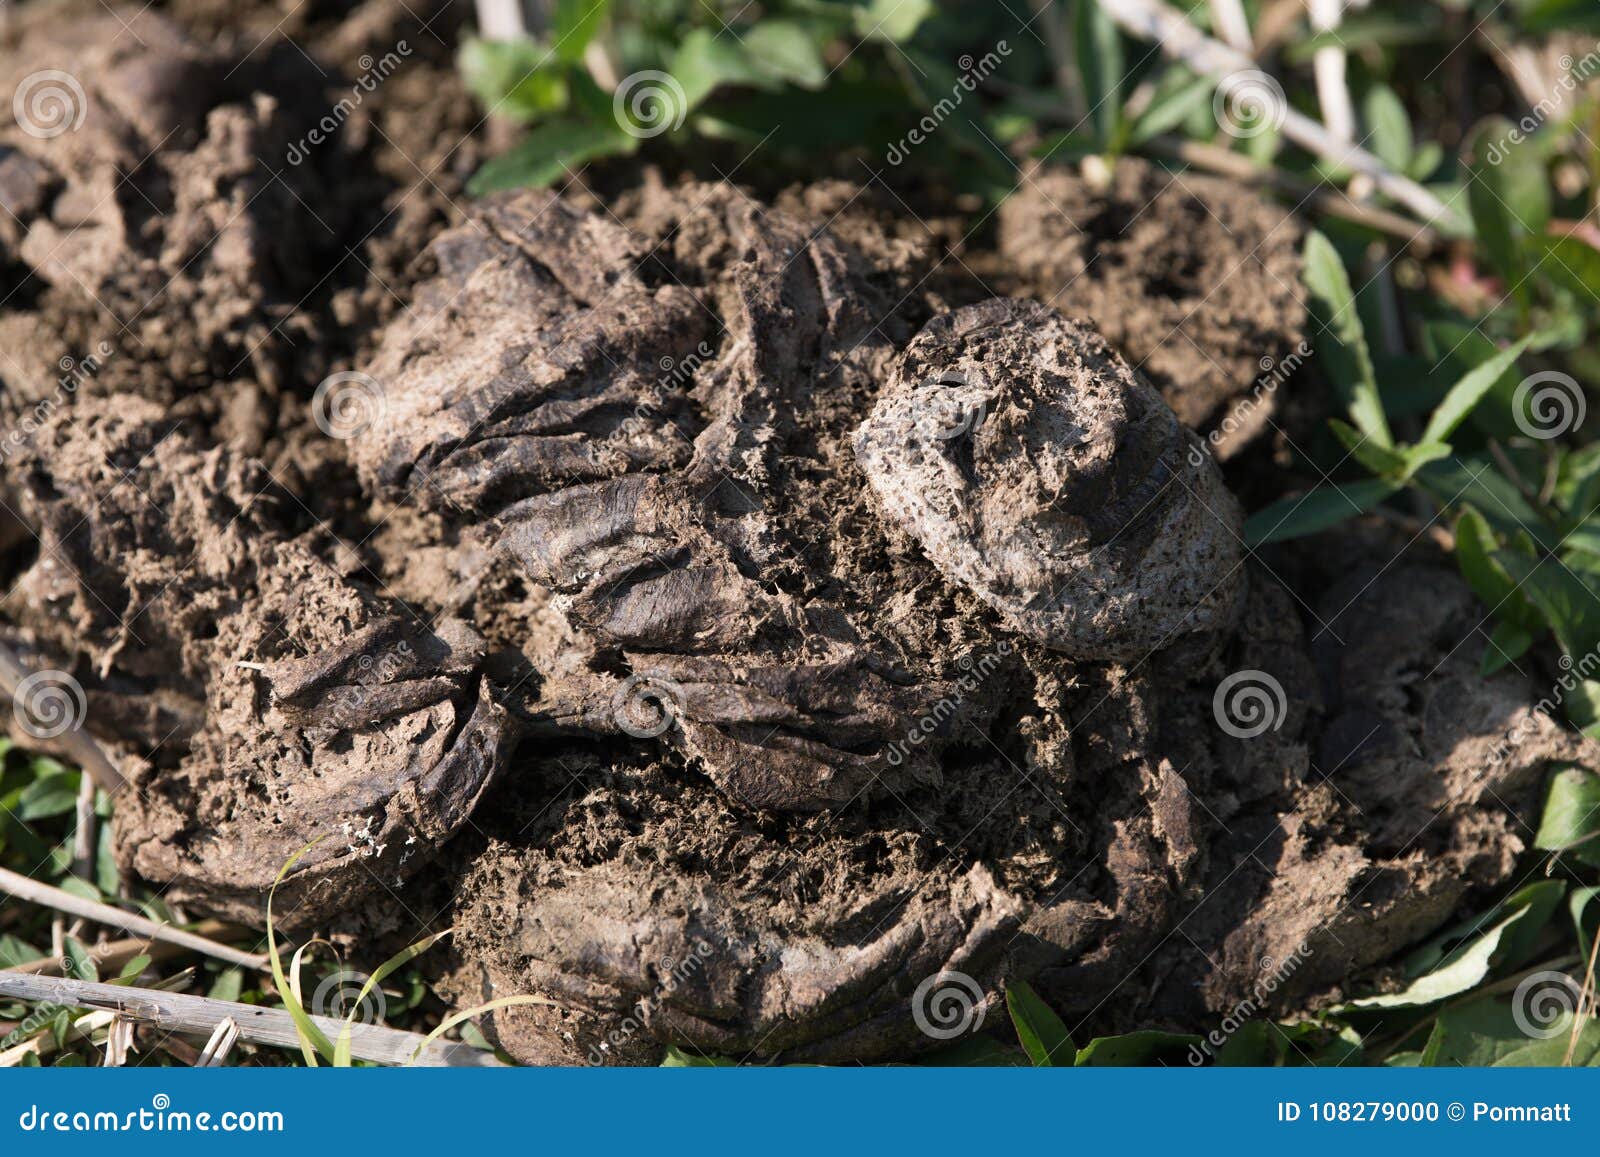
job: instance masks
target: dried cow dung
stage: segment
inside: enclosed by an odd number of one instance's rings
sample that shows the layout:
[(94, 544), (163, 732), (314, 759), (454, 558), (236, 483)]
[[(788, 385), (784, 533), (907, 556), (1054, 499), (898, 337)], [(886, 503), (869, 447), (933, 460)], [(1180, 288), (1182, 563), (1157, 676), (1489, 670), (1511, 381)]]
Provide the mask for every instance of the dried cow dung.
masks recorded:
[(221, 448), (201, 449), (154, 404), (120, 397), (101, 415), (82, 409), (40, 431), (17, 465), (23, 515), (39, 534), (39, 555), (4, 606), (61, 664), (81, 675), (92, 698), (111, 688), (174, 708), (181, 725), (158, 735), (147, 718), (90, 715), (88, 725), (140, 757), (116, 807), (118, 859), (172, 898), (238, 919), (259, 920), (267, 891), (284, 865), (316, 840), (287, 885), (277, 911), (291, 925), (321, 920), (381, 886), (395, 887), (456, 831), (504, 761), (508, 723), (479, 672), (483, 646), (472, 627), (448, 620), (430, 625), (340, 574), (324, 557), (333, 545), (317, 532), (293, 534), (298, 504), (258, 467)]
[(1255, 991), (1264, 958), (1299, 962), (1272, 997), (1285, 1010), (1442, 924), (1471, 889), (1505, 882), (1527, 837), (1519, 820), (1547, 760), (1595, 754), (1536, 710), (1520, 673), (1481, 678), (1462, 647), (1477, 610), (1459, 578), (1417, 547), (1406, 557), (1372, 528), (1313, 544), (1294, 592), (1243, 555), (1237, 506), (1189, 430), (1095, 330), (1034, 302), (1002, 298), (934, 316), (881, 298), (892, 244), (845, 245), (818, 221), (765, 208), (729, 185), (690, 185), (629, 195), (618, 218), (531, 191), (482, 203), (429, 247), (418, 297), (353, 381), (370, 407), (347, 445), (365, 491), (449, 539), (458, 565), (487, 545), (486, 579), (414, 606), (364, 580), (308, 512), (261, 468), (135, 399), (60, 416), (18, 457), (13, 479), (41, 552), (2, 608), (20, 644), (76, 672), (97, 702), (159, 704), (90, 718), (135, 771), (116, 818), (120, 862), (196, 908), (254, 920), (282, 864), (321, 836), (287, 881), (283, 915), (301, 926), (352, 913), (436, 854), (460, 932), (444, 990), (461, 1005), (527, 991), (555, 1004), (496, 1011), (492, 1031), (516, 1057), (540, 1061), (654, 1061), (663, 1043), (764, 1058), (846, 1062), (899, 1056), (941, 1043), (950, 982), (973, 1014), (993, 1007), (1003, 979), (1027, 976), (1061, 1009), (1112, 1027), (1201, 1025)]
[[(1228, 402), (1247, 390), (1266, 371), (1298, 349), (1307, 314), (1299, 281), (1299, 226), (1285, 210), (1224, 180), (1187, 173), (1174, 173), (1135, 157), (1120, 157), (1105, 184), (1062, 167), (1037, 166), (999, 209), (999, 248), (1008, 282), (1069, 316), (1089, 317), (1138, 370), (1148, 375), (1183, 422), (1200, 428), (1222, 420)], [(1269, 410), (1256, 405), (1250, 419), (1252, 428), (1263, 423)]]

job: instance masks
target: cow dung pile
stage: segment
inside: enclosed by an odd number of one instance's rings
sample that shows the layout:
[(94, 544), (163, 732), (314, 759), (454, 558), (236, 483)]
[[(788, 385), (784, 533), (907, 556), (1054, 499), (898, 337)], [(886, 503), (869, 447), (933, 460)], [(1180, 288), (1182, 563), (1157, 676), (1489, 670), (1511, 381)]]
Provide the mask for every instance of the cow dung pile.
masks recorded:
[[(1267, 557), (1244, 548), (1241, 510), (1203, 432), (1302, 336), (1294, 220), (1242, 191), (1121, 160), (1109, 188), (1051, 169), (1005, 206), (986, 267), (1004, 275), (954, 296), (930, 288), (942, 257), (864, 191), (832, 182), (776, 193), (648, 174), (610, 193), (525, 191), (468, 203), (452, 162), (409, 209), (400, 125), (459, 98), (445, 57), (423, 51), (324, 152), (273, 176), (319, 114), (292, 74), (256, 65), (182, 5), (125, 39), (113, 20), (21, 24), (5, 47), (3, 99), (54, 53), (95, 61), (83, 130), (57, 139), (0, 131), (0, 314), (6, 563), (0, 638), (32, 668), (69, 673), (85, 692), (85, 721), (130, 781), (115, 803), (118, 863), (182, 910), (259, 924), (279, 870), (308, 845), (274, 903), (285, 928), (374, 935), (454, 924), (435, 985), (461, 1007), (520, 993), (547, 999), (488, 1018), (496, 1043), (528, 1063), (655, 1063), (668, 1043), (746, 1058), (823, 1062), (899, 1059), (942, 1045), (940, 984), (975, 1012), (1020, 977), (1066, 1016), (1109, 1027), (1205, 1028), (1293, 958), (1265, 1006), (1289, 1014), (1447, 922), (1463, 902), (1511, 879), (1547, 763), (1592, 753), (1542, 714), (1518, 671), (1480, 677), (1468, 638), (1482, 614), (1445, 559), (1365, 522)], [(379, 5), (304, 34), (325, 61), (400, 36), (415, 17)], [(64, 393), (52, 365), (100, 350)]]

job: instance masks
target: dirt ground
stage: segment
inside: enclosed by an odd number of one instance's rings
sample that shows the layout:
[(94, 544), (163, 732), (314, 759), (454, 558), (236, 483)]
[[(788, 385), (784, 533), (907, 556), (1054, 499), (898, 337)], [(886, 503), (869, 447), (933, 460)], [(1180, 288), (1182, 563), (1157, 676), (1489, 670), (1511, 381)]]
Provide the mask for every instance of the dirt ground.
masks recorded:
[[(77, 60), (88, 109), (81, 130), (53, 139), (0, 130), (0, 421), (28, 436), (5, 443), (1, 637), (32, 664), (70, 670), (88, 692), (88, 724), (131, 775), (115, 814), (119, 863), (185, 909), (259, 923), (268, 888), (289, 856), (321, 836), (278, 902), (286, 926), (373, 941), (455, 924), (437, 987), (461, 1006), (528, 992), (557, 1004), (495, 1012), (491, 1035), (519, 1060), (654, 1064), (667, 1042), (738, 1056), (832, 1062), (902, 1057), (937, 1045), (913, 1016), (913, 991), (941, 971), (972, 976), (991, 1003), (1006, 978), (1028, 978), (1056, 1009), (1101, 1028), (1204, 1028), (1294, 958), (1271, 1011), (1303, 1010), (1510, 878), (1544, 764), (1579, 753), (1512, 670), (1483, 679), (1462, 640), (1481, 613), (1444, 559), (1377, 522), (1247, 557), (1234, 497), (1271, 470), (1275, 397), (1258, 379), (1305, 338), (1294, 219), (1233, 186), (1124, 160), (1103, 187), (1066, 168), (1029, 172), (986, 236), (909, 218), (882, 192), (827, 178), (801, 188), (734, 187), (645, 168), (472, 204), (462, 184), (495, 143), (453, 72), (457, 4), (276, 7), (178, 0), (135, 16), (84, 3), (79, 21), (19, 14), (0, 38), (0, 99), (49, 59)], [(299, 164), (287, 160), (369, 62), (406, 44), (397, 69)], [(1220, 689), (1241, 672), (1282, 688), (1272, 727), (1224, 725)]]

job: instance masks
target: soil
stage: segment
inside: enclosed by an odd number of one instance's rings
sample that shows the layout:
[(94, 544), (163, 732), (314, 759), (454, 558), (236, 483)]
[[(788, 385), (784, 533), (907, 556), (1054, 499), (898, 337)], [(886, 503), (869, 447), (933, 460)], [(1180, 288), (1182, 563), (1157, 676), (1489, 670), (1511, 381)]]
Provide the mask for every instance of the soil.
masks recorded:
[[(1267, 1006), (1292, 1013), (1449, 920), (1459, 907), (1512, 877), (1545, 763), (1595, 753), (1542, 715), (1518, 672), (1479, 677), (1467, 638), (1481, 614), (1446, 560), (1370, 524), (1247, 557), (1213, 437), (1261, 371), (1301, 341), (1295, 222), (1246, 191), (1124, 160), (1104, 188), (1071, 171), (1037, 171), (1004, 207), (994, 247), (950, 260), (960, 230), (839, 180), (782, 190), (612, 172), (603, 196), (581, 186), (467, 202), (460, 186), (488, 146), (449, 59), (460, 5), (370, 2), (306, 13), (188, 0), (137, 16), (138, 40), (90, 4), (79, 22), (23, 16), (5, 33), (0, 100), (46, 61), (86, 59), (84, 127), (57, 139), (0, 131), (2, 402), (8, 523), (0, 636), (32, 664), (70, 670), (88, 693), (88, 724), (131, 777), (114, 820), (119, 864), (187, 909), (258, 923), (279, 870), (306, 845), (273, 910), (284, 927), (376, 934), (455, 924), (437, 987), (460, 1006), (530, 992), (555, 1003), (496, 1011), (488, 1029), (514, 1057), (538, 1063), (654, 1063), (667, 1042), (750, 1058), (836, 1062), (899, 1058), (938, 1046), (913, 1013), (918, 985), (944, 971), (972, 977), (991, 1006), (1006, 978), (1029, 978), (1062, 1013), (1101, 1028), (1206, 1028), (1291, 958)], [(285, 161), (364, 67), (403, 40), (413, 49), (328, 141)], [(1242, 673), (1267, 699), (1223, 700)]]

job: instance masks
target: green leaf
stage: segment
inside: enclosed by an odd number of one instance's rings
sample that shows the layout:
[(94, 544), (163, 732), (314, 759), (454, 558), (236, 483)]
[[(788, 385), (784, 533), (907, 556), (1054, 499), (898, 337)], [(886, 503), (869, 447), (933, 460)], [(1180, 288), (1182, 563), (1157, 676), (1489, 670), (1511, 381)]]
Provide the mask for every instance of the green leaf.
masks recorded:
[(1525, 534), (1541, 546), (1553, 547), (1557, 538), (1551, 528), (1511, 480), (1504, 476), (1498, 463), (1487, 455), (1458, 455), (1431, 463), (1417, 471), (1415, 479), (1443, 508), (1469, 504), (1477, 508), (1495, 529), (1503, 535)]
[(1372, 473), (1398, 481), (1409, 474), (1407, 454), (1398, 449), (1381, 445), (1340, 419), (1329, 419), (1329, 426), (1351, 456)]
[(1335, 248), (1320, 232), (1308, 231), (1304, 249), (1303, 280), (1310, 294), (1310, 308), (1319, 325), (1325, 328), (1321, 350), (1356, 427), (1381, 447), (1393, 446), (1393, 439), (1387, 423), (1361, 321), (1346, 270)]
[(564, 108), (567, 102), (566, 66), (556, 52), (534, 41), (492, 41), (474, 37), (464, 41), (458, 53), (458, 67), (467, 86), (485, 107), (496, 115), (518, 121), (535, 121)]
[(1021, 981), (1011, 981), (1006, 986), (1007, 1007), (1021, 1044), (1036, 1067), (1054, 1067), (1075, 1062), (1076, 1054), (1066, 1027), (1058, 1015), (1043, 1002), (1029, 985)]
[(742, 40), (744, 50), (750, 61), (770, 79), (780, 80), (807, 89), (819, 89), (827, 82), (828, 72), (818, 47), (805, 27), (795, 22), (779, 20), (766, 20), (747, 31)]
[(37, 778), (22, 791), (16, 811), (17, 818), (25, 822), (31, 822), (71, 813), (75, 810), (81, 776), (77, 771), (64, 770)]
[(1486, 998), (1444, 1010), (1436, 1020), (1420, 1059), (1421, 1064), (1428, 1067), (1489, 1066), (1529, 1043), (1529, 1038), (1517, 1024), (1510, 1002), (1494, 998)]
[(1084, 85), (1090, 120), (1100, 140), (1107, 143), (1117, 139), (1122, 113), (1123, 96), (1121, 88), (1125, 74), (1122, 43), (1116, 26), (1095, 0), (1075, 0), (1073, 7), (1074, 39), (1079, 69)]
[[(684, 100), (683, 115), (695, 109), (719, 87), (734, 85), (764, 86), (772, 82), (754, 63), (740, 42), (730, 35), (716, 36), (707, 28), (696, 28), (689, 32), (680, 43), (672, 58), (669, 73), (681, 90)], [(658, 86), (665, 100), (676, 101), (676, 93), (665, 82)], [(674, 109), (669, 119), (674, 122), (682, 118)]]
[(1600, 867), (1600, 776), (1589, 770), (1575, 766), (1567, 766), (1556, 773), (1551, 779), (1540, 825), (1534, 839), (1534, 846), (1547, 851), (1570, 853), (1571, 858), (1592, 866)]
[(1183, 69), (1173, 69), (1158, 88), (1156, 94), (1128, 130), (1128, 145), (1134, 146), (1140, 145), (1161, 134), (1178, 128), (1195, 108), (1207, 107), (1215, 82), (1207, 77), (1197, 77)]
[(1556, 559), (1550, 558), (1536, 560), (1512, 551), (1497, 551), (1493, 556), (1540, 611), (1567, 657), (1576, 663), (1600, 649), (1600, 598)]
[(1542, 880), (1518, 889), (1488, 910), (1461, 921), (1437, 933), (1424, 944), (1407, 955), (1403, 963), (1406, 977), (1414, 979), (1435, 971), (1462, 953), (1510, 915), (1521, 914), (1502, 934), (1490, 957), (1491, 969), (1503, 969), (1520, 964), (1536, 946), (1539, 937), (1559, 905), (1564, 887), (1559, 881)]
[(1510, 622), (1498, 622), (1492, 631), (1480, 662), (1480, 674), (1486, 678), (1522, 657), (1536, 640), (1533, 634)]
[(94, 982), (99, 980), (99, 972), (92, 955), (84, 945), (74, 937), (69, 936), (64, 938), (63, 943), (66, 968), (66, 975), (71, 979)]
[(1336, 525), (1355, 515), (1366, 512), (1399, 489), (1399, 485), (1383, 478), (1351, 483), (1319, 487), (1302, 496), (1279, 500), (1250, 516), (1245, 523), (1245, 536), (1249, 545), (1258, 546), (1312, 534)]
[(1524, 918), (1531, 916), (1530, 925), (1539, 923), (1540, 908), (1547, 919), (1550, 905), (1546, 906), (1544, 894), (1540, 892), (1537, 905), (1531, 902), (1510, 912), (1485, 932), (1444, 956), (1439, 966), (1421, 975), (1402, 991), (1371, 996), (1347, 1002), (1330, 1011), (1337, 1013), (1363, 1010), (1421, 1008), (1437, 1003), (1475, 988), (1489, 975), (1491, 965), (1502, 953), (1502, 940), (1508, 937)]
[[(1591, 921), (1585, 918), (1590, 903), (1600, 896), (1600, 886), (1574, 887), (1569, 899), (1569, 910), (1573, 923), (1580, 958), (1587, 962), (1594, 953), (1594, 938), (1600, 931), (1600, 920)], [(1595, 913), (1600, 916), (1600, 905)]]
[(1542, 631), (1547, 626), (1541, 614), (1521, 591), (1512, 577), (1494, 556), (1500, 546), (1488, 522), (1474, 506), (1464, 505), (1455, 525), (1456, 559), (1463, 576), (1481, 603), (1501, 622), (1513, 625), (1528, 633)]
[(215, 1000), (234, 1002), (239, 1001), (243, 989), (244, 975), (242, 969), (235, 967), (222, 969), (208, 991), (208, 997)]
[(1077, 1055), (1076, 1066), (1131, 1066), (1155, 1064), (1164, 1061), (1175, 1063), (1180, 1060), (1189, 1063), (1189, 1050), (1198, 1050), (1201, 1040), (1198, 1036), (1150, 1030), (1141, 1030), (1118, 1036), (1092, 1039)]
[(475, 197), (499, 190), (523, 187), (541, 187), (551, 184), (591, 161), (606, 156), (632, 154), (639, 142), (613, 126), (596, 126), (591, 123), (565, 121), (547, 123), (530, 130), (519, 144), (482, 166), (469, 183), (469, 190)]
[(555, 51), (562, 60), (574, 64), (581, 61), (589, 44), (608, 14), (611, 0), (556, 0), (551, 19), (551, 27)]
[(1442, 145), (1435, 141), (1424, 141), (1415, 151), (1407, 174), (1417, 181), (1425, 181), (1436, 172), (1444, 157), (1444, 150)]
[(660, 1067), (737, 1067), (737, 1062), (730, 1058), (689, 1053), (672, 1044), (667, 1049)]
[(1511, 143), (1512, 124), (1497, 116), (1484, 121), (1474, 138), (1473, 159), (1468, 168), (1467, 193), (1475, 231), (1491, 262), (1519, 298), (1526, 299), (1529, 291), (1525, 282), (1527, 239), (1542, 234), (1550, 218), (1550, 189), (1541, 152), (1527, 142)]
[(332, 1044), (306, 1011), (291, 985), (283, 968), (274, 925), (274, 904), (276, 889), (318, 840), (299, 850), (285, 862), (269, 891), (266, 910), (266, 927), (271, 975), (280, 998), (294, 1023), (300, 1042), (302, 1054), (308, 1066), (314, 1068), (318, 1066), (317, 1055), (331, 1060), (334, 1053)]
[(911, 39), (924, 22), (936, 10), (932, 0), (869, 0), (864, 6), (852, 9), (855, 31), (857, 35), (867, 39), (880, 39), (899, 44)]
[(1574, 293), (1585, 308), (1592, 308), (1600, 304), (1600, 250), (1577, 237), (1564, 235), (1546, 235), (1538, 240), (1541, 271)]
[(1517, 359), (1533, 340), (1533, 335), (1529, 335), (1472, 369), (1456, 383), (1433, 413), (1421, 438), (1422, 443), (1446, 441), (1496, 384), (1514, 365)]
[(8, 970), (25, 963), (42, 958), (45, 954), (10, 933), (0, 933), (0, 970)]
[(121, 885), (119, 869), (115, 857), (111, 825), (102, 822), (98, 831), (95, 858), (95, 884), (102, 895), (109, 897), (117, 897)]
[(1371, 135), (1371, 146), (1374, 152), (1392, 168), (1402, 172), (1408, 171), (1412, 163), (1413, 137), (1409, 116), (1398, 95), (1386, 85), (1374, 84), (1363, 101), (1364, 118)]
[(1549, 1027), (1559, 1027), (1563, 1030), (1551, 1037), (1527, 1043), (1502, 1054), (1493, 1063), (1493, 1067), (1600, 1067), (1600, 1021), (1587, 1019), (1579, 1031), (1576, 1043), (1571, 1038), (1571, 1026), (1558, 1024)]

